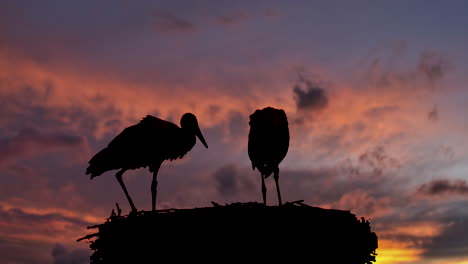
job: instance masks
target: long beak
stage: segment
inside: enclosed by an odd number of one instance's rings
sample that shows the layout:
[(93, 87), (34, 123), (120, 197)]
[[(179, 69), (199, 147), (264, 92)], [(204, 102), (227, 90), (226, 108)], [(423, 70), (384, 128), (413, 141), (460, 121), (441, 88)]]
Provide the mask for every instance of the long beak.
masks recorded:
[(208, 148), (208, 146), (202, 134), (200, 129), (199, 128), (198, 126), (195, 133), (195, 134), (199, 139), (203, 145), (207, 148)]

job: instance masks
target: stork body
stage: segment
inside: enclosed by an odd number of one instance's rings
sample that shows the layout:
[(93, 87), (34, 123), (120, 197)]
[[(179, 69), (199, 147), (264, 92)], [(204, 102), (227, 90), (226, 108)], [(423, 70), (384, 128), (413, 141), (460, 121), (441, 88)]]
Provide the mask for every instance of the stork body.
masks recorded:
[(196, 135), (207, 149), (208, 147), (199, 128), (196, 117), (190, 113), (185, 113), (181, 119), (181, 128), (174, 124), (149, 115), (144, 118), (137, 124), (129, 127), (125, 129), (110, 142), (108, 146), (91, 158), (86, 173), (91, 175), (91, 179), (102, 174), (107, 171), (111, 170), (120, 169), (115, 175), (124, 192), (134, 213), (137, 210), (126, 188), (122, 178), (125, 171), (144, 167), (148, 167), (153, 176), (151, 187), (152, 197), (152, 210), (155, 210), (157, 187), (157, 174), (162, 163), (166, 160), (172, 160), (182, 158), (186, 153), (192, 149), (196, 142)]
[(287, 117), (284, 110), (268, 107), (261, 110), (256, 110), (250, 117), (250, 128), (248, 146), (248, 153), (254, 170), (258, 169), (261, 175), (262, 192), (264, 205), (266, 202), (266, 192), (265, 179), (273, 174), (276, 185), (279, 204), (282, 205), (281, 195), (279, 185), (279, 165), (286, 155), (288, 151), (290, 138)]

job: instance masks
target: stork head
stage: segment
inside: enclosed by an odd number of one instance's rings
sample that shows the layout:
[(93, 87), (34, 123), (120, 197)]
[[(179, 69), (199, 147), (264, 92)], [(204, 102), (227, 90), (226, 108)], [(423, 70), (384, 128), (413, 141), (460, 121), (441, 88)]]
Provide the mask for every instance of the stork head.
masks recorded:
[(198, 125), (198, 123), (197, 119), (194, 114), (190, 113), (187, 113), (182, 116), (180, 123), (182, 128), (186, 129), (191, 132), (196, 136), (197, 136), (203, 145), (207, 148), (208, 148), (208, 146), (204, 138)]

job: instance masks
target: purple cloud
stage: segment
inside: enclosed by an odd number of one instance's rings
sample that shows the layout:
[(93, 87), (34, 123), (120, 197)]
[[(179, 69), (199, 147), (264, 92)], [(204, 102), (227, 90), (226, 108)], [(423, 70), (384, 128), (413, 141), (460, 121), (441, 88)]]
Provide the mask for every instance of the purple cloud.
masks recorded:
[(218, 23), (225, 25), (230, 25), (238, 23), (246, 20), (249, 17), (244, 13), (237, 13), (239, 14), (230, 15), (218, 16), (216, 20), (217, 20)]
[(77, 148), (85, 144), (85, 139), (80, 136), (57, 132), (53, 133), (44, 133), (32, 128), (25, 128), (13, 137), (0, 140), (0, 165), (19, 159), (33, 156), (39, 154), (43, 154), (47, 152), (63, 151), (65, 150)]
[(170, 13), (162, 13), (158, 15), (157, 16), (157, 20), (155, 24), (154, 22), (154, 30), (158, 32), (164, 32), (162, 33), (173, 32), (192, 32), (197, 31), (197, 26), (189, 21), (187, 20)]
[(432, 196), (433, 195), (457, 195), (468, 196), (468, 183), (464, 180), (460, 180), (437, 179), (430, 182), (424, 184), (420, 186), (417, 192), (420, 194)]
[(446, 58), (444, 58), (441, 54), (434, 52), (426, 51), (421, 53), (420, 57), (420, 61), (418, 66), (418, 70), (425, 75), (425, 77), (429, 79), (432, 83), (444, 77), (449, 69), (449, 64)]
[(90, 251), (85, 249), (77, 249), (71, 250), (67, 249), (63, 244), (57, 243), (52, 250), (53, 264), (82, 264), (89, 263)]

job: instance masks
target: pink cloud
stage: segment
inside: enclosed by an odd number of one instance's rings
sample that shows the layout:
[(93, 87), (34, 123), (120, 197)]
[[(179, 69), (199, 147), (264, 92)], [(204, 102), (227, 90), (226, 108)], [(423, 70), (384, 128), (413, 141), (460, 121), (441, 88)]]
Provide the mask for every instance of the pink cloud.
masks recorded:
[(355, 215), (362, 216), (372, 218), (376, 218), (385, 216), (394, 212), (391, 205), (391, 197), (379, 197), (377, 198), (372, 196), (364, 190), (358, 190), (360, 189), (347, 193), (342, 196), (339, 201), (335, 202), (332, 207), (333, 208), (345, 210), (351, 210)]

